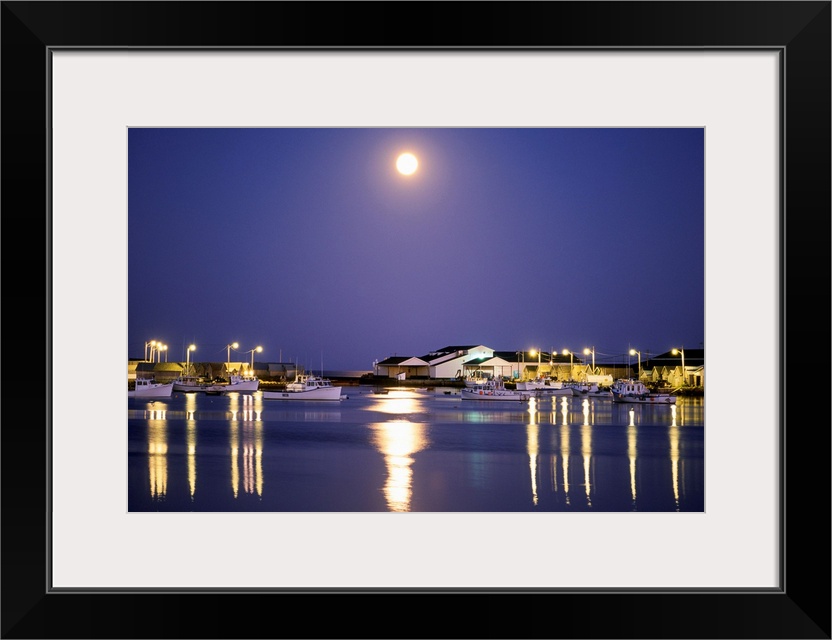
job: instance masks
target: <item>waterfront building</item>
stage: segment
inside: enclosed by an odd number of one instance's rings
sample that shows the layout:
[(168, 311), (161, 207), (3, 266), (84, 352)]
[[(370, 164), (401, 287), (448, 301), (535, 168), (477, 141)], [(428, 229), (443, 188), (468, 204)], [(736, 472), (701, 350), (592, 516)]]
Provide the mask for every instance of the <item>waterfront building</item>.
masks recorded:
[(674, 354), (672, 350), (645, 359), (638, 364), (625, 354), (621, 354), (608, 362), (591, 364), (576, 355), (541, 351), (499, 351), (484, 345), (446, 346), (422, 356), (393, 356), (374, 362), (374, 376), (396, 379), (453, 379), (473, 377), (501, 377), (513, 379), (526, 379), (546, 376), (560, 380), (591, 381), (634, 377), (650, 383), (661, 383), (674, 387), (688, 386), (700, 388), (704, 386), (704, 349), (685, 349), (683, 365), (681, 353)]
[(419, 357), (407, 356), (393, 356), (374, 363), (374, 372), (376, 376), (404, 379), (451, 379), (471, 377), (477, 372), (488, 377), (502, 377), (516, 379), (532, 378), (544, 375), (557, 376), (561, 379), (573, 379), (574, 373), (584, 364), (580, 358), (545, 352), (519, 350), (515, 351), (497, 351), (485, 345), (446, 346)]

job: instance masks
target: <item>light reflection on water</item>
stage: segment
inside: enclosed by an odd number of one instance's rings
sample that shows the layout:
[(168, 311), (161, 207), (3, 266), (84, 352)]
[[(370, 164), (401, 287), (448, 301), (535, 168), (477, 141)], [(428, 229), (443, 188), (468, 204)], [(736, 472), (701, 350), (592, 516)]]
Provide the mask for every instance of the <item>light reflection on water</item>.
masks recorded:
[(153, 417), (148, 421), (147, 435), (148, 441), (148, 461), (150, 485), (150, 496), (154, 501), (164, 499), (167, 489), (167, 454), (168, 450), (167, 437), (167, 427), (165, 419), (157, 418), (154, 411)]
[(386, 394), (373, 394), (372, 401), (366, 408), (367, 411), (374, 411), (398, 416), (423, 413), (425, 409), (423, 404), (426, 399), (425, 395), (416, 392), (405, 390), (391, 390)]
[[(159, 401), (129, 399), (129, 510), (204, 511), (439, 511), (704, 511), (704, 399), (679, 397), (677, 404), (660, 406), (620, 405), (602, 398), (533, 398), (526, 404), (472, 406), (458, 398), (421, 391), (391, 389), (384, 395), (363, 388), (349, 391), (348, 398), (336, 404), (308, 402), (274, 405), (263, 401), (261, 394), (230, 394), (224, 397), (181, 394)], [(518, 476), (522, 456), (525, 472)]]
[(384, 456), (387, 472), (387, 477), (384, 487), (384, 492), (389, 510), (395, 512), (409, 512), (412, 493), (412, 481), (414, 460), (413, 455), (429, 446), (425, 425), (397, 419), (387, 422), (371, 424), (374, 445)]
[(531, 487), (532, 501), (534, 505), (538, 505), (538, 493), (537, 484), (539, 445), (539, 430), (536, 422), (537, 412), (537, 401), (534, 399), (530, 399), (528, 412), (529, 416), (529, 424), (527, 430), (527, 449), (529, 457), (529, 461), (531, 481)]

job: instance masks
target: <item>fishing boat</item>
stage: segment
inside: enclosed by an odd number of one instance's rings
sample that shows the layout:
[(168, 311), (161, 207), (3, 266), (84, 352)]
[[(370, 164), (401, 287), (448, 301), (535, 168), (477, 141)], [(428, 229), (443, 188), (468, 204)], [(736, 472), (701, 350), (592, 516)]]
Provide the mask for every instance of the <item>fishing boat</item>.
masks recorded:
[(465, 388), (477, 389), (489, 383), (493, 378), (481, 370), (477, 370), (464, 379)]
[(152, 378), (136, 378), (134, 389), (128, 389), (128, 397), (149, 397), (153, 398), (164, 397), (171, 397), (173, 390), (173, 383), (163, 383), (157, 382)]
[(228, 386), (227, 384), (212, 382), (196, 376), (183, 376), (172, 382), (173, 392), (188, 393), (204, 393), (214, 395), (221, 394)]
[(227, 386), (224, 390), (224, 392), (234, 391), (243, 392), (253, 392), (258, 390), (260, 381), (257, 377), (252, 374), (243, 374), (241, 375), (231, 375), (229, 384)]
[(602, 387), (596, 383), (580, 382), (570, 383), (574, 395), (581, 397), (604, 398), (612, 399), (612, 393), (608, 387)]
[(494, 379), (475, 388), (471, 388), (465, 387), (460, 390), (460, 396), (463, 400), (484, 401), (509, 401), (520, 402), (527, 401), (532, 397), (533, 393), (525, 390), (510, 389), (506, 389), (502, 380)]
[(535, 392), (539, 395), (544, 395), (549, 396), (553, 395), (562, 396), (570, 396), (575, 395), (572, 387), (564, 382), (553, 379), (549, 377), (543, 377), (522, 381), (517, 381), (516, 386), (517, 390)]
[(330, 380), (310, 374), (297, 375), (293, 382), (286, 385), (286, 389), (277, 391), (262, 391), (263, 399), (294, 400), (337, 401), (341, 399), (341, 387), (333, 386)]
[(642, 382), (631, 379), (622, 379), (616, 381), (610, 388), (613, 398), (613, 402), (620, 403), (643, 404), (676, 404), (676, 396), (669, 393), (663, 393), (651, 391)]

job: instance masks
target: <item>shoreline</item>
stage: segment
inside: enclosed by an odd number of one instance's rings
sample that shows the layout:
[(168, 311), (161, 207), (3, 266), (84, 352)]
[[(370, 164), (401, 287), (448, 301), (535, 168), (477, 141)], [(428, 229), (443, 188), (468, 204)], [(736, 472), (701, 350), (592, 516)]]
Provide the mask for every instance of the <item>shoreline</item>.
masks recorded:
[[(365, 376), (358, 377), (328, 377), (334, 386), (347, 387), (367, 386), (377, 388), (425, 388), (430, 389), (440, 387), (461, 389), (465, 387), (465, 381), (458, 379), (424, 379), (414, 378), (403, 380), (398, 380), (394, 378), (375, 376)], [(704, 397), (704, 387), (691, 387), (674, 389), (667, 392), (675, 396), (694, 397)], [(266, 381), (260, 380), (260, 389), (271, 390), (277, 390), (286, 388), (286, 382)], [(507, 387), (513, 387), (513, 383), (507, 383)]]

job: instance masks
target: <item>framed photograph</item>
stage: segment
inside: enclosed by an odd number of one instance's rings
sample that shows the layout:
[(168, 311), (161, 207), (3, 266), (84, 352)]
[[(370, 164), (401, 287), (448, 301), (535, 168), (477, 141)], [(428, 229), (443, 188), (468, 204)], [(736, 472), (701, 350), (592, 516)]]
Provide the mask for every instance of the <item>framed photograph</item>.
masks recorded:
[[(3, 445), (2, 637), (383, 637), (830, 638), (829, 428), (816, 394), (828, 395), (827, 366), (808, 355), (829, 353), (830, 175), (830, 2), (747, 2), (331, 3), (277, 2), (2, 2), (4, 202), (6, 213), (6, 409)], [(172, 129), (399, 129), (691, 129), (704, 132), (705, 322), (709, 359), (704, 508), (688, 513), (227, 513), (155, 512), (151, 505), (130, 513), (124, 383), (128, 328), (128, 215), (127, 191), (130, 131)], [(437, 604), (457, 622), (437, 632), (435, 617), (407, 613), (407, 632), (330, 615), (310, 627), (300, 606), (276, 623), (263, 614), (340, 597), (398, 596), (415, 605)], [(520, 595), (536, 608), (532, 616), (493, 618), (491, 600)], [(17, 387), (9, 366), (45, 367), (41, 384)], [(168, 475), (150, 467), (151, 482), (166, 491)], [(161, 172), (142, 188), (164, 189)], [(149, 164), (183, 162), (156, 153)], [(666, 238), (682, 255), (685, 237)], [(254, 471), (239, 486), (256, 489)]]

